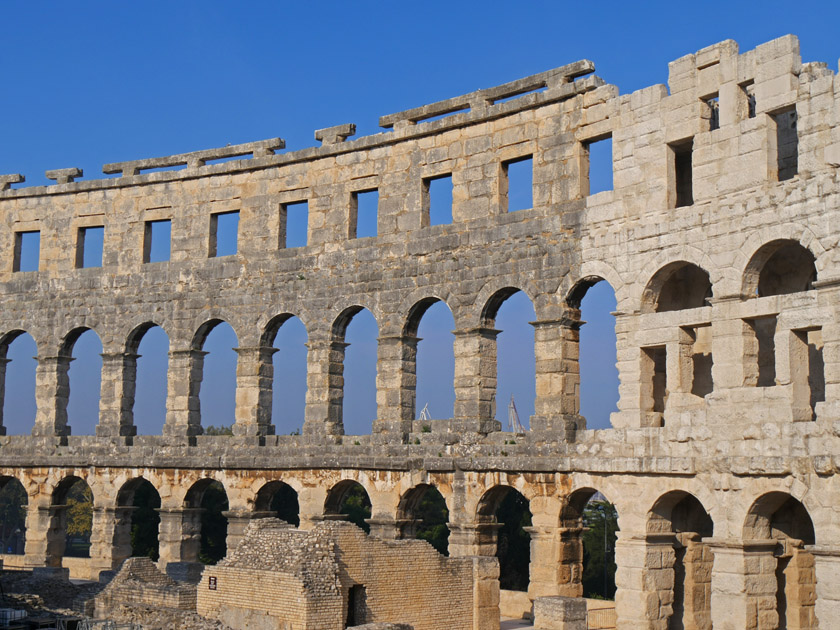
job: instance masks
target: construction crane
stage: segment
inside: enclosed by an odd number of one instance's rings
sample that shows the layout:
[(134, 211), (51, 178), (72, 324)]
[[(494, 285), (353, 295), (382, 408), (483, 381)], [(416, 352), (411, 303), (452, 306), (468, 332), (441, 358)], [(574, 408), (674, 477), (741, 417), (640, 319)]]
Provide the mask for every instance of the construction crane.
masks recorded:
[(516, 433), (524, 433), (525, 429), (519, 420), (519, 416), (516, 407), (512, 393), (508, 407), (508, 427), (511, 432)]

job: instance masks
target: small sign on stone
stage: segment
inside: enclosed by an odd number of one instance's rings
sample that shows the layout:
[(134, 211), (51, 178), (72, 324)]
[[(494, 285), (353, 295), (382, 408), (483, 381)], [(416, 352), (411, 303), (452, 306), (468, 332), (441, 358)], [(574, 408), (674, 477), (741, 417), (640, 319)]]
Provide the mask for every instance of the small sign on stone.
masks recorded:
[(213, 576), (209, 576), (208, 579), (208, 586), (209, 590), (217, 590), (217, 577)]

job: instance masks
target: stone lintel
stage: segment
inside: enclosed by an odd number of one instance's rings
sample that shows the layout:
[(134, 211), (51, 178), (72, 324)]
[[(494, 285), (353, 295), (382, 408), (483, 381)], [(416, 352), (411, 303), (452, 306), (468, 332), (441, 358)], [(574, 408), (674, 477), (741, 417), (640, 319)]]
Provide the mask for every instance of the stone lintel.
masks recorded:
[(74, 167), (70, 168), (47, 170), (45, 173), (46, 178), (54, 181), (58, 184), (65, 184), (74, 182), (76, 178), (83, 176), (83, 171), (81, 168)]
[(315, 139), (319, 141), (324, 145), (334, 144), (346, 141), (348, 137), (355, 135), (356, 131), (356, 125), (352, 123), (339, 125), (316, 130), (314, 134)]
[(22, 183), (25, 181), (25, 176), (21, 174), (4, 174), (0, 176), (0, 191), (8, 190), (10, 188), (11, 184)]

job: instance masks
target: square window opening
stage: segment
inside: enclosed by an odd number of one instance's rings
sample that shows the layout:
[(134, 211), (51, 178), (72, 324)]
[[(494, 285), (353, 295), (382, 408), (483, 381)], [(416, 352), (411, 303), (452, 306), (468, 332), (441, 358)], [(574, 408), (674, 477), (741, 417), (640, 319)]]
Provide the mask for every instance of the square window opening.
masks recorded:
[(309, 212), (308, 201), (299, 201), (281, 205), (280, 210), (280, 240), (279, 244), (280, 248), (288, 248), (305, 247), (308, 243), (308, 218)]
[(351, 210), (349, 230), (349, 237), (353, 238), (376, 237), (378, 232), (377, 229), (378, 215), (379, 195), (378, 189), (365, 190), (353, 192), (351, 202)]
[(583, 192), (584, 196), (612, 190), (614, 185), (613, 178), (614, 165), (613, 158), (613, 146), (612, 135), (583, 143), (585, 166), (583, 170), (585, 174)]
[(161, 220), (147, 221), (145, 225), (144, 256), (144, 263), (165, 262), (170, 260), (171, 252), (171, 219)]
[(210, 257), (222, 257), (236, 254), (238, 250), (238, 235), (239, 211), (231, 211), (211, 215), (210, 243), (209, 254)]
[(451, 174), (447, 174), (428, 178), (423, 180), (424, 188), (424, 210), (428, 219), (428, 225), (437, 225), (452, 224), (452, 219), (453, 187)]
[(707, 117), (709, 121), (709, 130), (712, 131), (720, 128), (720, 120), (719, 97), (718, 93), (704, 99), (703, 100), (706, 107), (706, 113), (705, 117)]
[(693, 205), (693, 168), (692, 164), (693, 138), (689, 140), (670, 145), (670, 149), (672, 164), (672, 179), (674, 207), (681, 207)]
[(104, 234), (104, 226), (91, 226), (79, 228), (78, 232), (76, 254), (76, 268), (86, 268), (101, 267), (103, 258)]
[(529, 155), (507, 161), (502, 163), (502, 179), (500, 193), (503, 209), (509, 212), (533, 208), (533, 156)]
[(14, 254), (13, 271), (18, 272), (39, 271), (40, 239), (40, 231), (28, 231), (26, 232), (17, 232), (15, 235)]
[(779, 182), (793, 178), (798, 173), (798, 147), (797, 116), (796, 109), (793, 108), (771, 115), (776, 128), (777, 170), (777, 178)]

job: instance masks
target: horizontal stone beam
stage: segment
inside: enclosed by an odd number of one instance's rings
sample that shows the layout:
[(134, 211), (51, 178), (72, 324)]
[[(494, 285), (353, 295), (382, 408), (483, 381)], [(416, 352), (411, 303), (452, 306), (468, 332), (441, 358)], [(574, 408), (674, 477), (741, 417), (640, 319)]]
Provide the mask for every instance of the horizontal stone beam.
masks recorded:
[(521, 95), (538, 89), (556, 87), (564, 83), (569, 83), (578, 77), (590, 74), (595, 70), (594, 62), (587, 60), (581, 60), (567, 65), (497, 86), (480, 90), (423, 106), (380, 117), (379, 125), (384, 128), (390, 128), (399, 122), (417, 123), (432, 117), (454, 113), (471, 109), (479, 109), (495, 103), (496, 101)]
[(207, 161), (242, 156), (251, 155), (255, 158), (273, 155), (276, 150), (285, 148), (285, 141), (281, 138), (274, 138), (265, 140), (191, 152), (155, 158), (150, 158), (107, 164), (103, 165), (103, 174), (115, 174), (120, 173), (124, 176), (138, 175), (140, 171), (145, 170), (178, 166), (187, 166), (191, 168), (197, 168), (205, 165)]
[(350, 123), (316, 130), (314, 135), (316, 140), (320, 141), (323, 145), (334, 144), (345, 141), (349, 137), (355, 135), (356, 131), (356, 124)]
[(53, 180), (58, 184), (72, 183), (77, 178), (83, 176), (83, 169), (74, 167), (72, 168), (58, 169), (45, 171), (45, 175), (47, 179)]
[(12, 184), (21, 183), (25, 181), (24, 175), (20, 174), (5, 174), (0, 176), (0, 191), (8, 190)]

